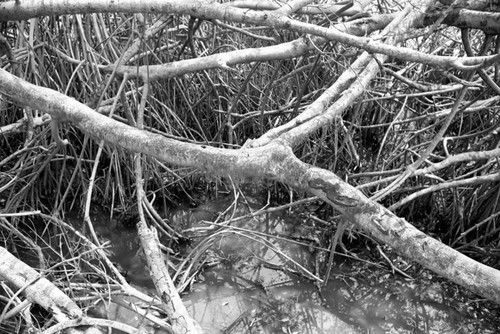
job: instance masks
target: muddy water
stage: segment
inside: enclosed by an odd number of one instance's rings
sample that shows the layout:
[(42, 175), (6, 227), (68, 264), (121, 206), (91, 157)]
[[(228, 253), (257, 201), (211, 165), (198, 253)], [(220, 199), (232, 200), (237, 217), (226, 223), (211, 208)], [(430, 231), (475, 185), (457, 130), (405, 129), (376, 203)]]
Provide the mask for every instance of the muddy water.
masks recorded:
[[(231, 207), (232, 199), (220, 199), (205, 204), (195, 209), (183, 208), (173, 211), (170, 218), (172, 224), (183, 228), (185, 232), (194, 237), (196, 241), (184, 250), (185, 255), (192, 255), (198, 243), (210, 241), (201, 258), (204, 264), (190, 290), (182, 296), (189, 311), (201, 325), (205, 333), (484, 333), (496, 333), (496, 328), (482, 320), (480, 310), (474, 310), (474, 303), (463, 298), (459, 287), (444, 282), (426, 271), (421, 271), (417, 278), (409, 279), (359, 261), (338, 256), (329, 281), (323, 285), (316, 280), (318, 250), (310, 246), (321, 237), (321, 230), (297, 213), (281, 212), (259, 216), (235, 222), (222, 229), (210, 223), (225, 224), (230, 217), (237, 217), (260, 208), (259, 204), (250, 202)], [(107, 236), (115, 246), (115, 258), (129, 274), (131, 282), (147, 288), (152, 288), (144, 263), (136, 254), (138, 245), (137, 238), (133, 232), (121, 232), (117, 230)], [(284, 238), (296, 240), (301, 243), (289, 243)]]

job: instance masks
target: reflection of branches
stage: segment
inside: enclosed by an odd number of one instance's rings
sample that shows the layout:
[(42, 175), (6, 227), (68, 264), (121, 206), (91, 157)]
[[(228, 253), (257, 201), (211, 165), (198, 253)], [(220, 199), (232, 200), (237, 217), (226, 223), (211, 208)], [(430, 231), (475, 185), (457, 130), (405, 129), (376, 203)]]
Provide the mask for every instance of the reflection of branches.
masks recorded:
[[(406, 332), (427, 333), (422, 328), (422, 322), (426, 322), (430, 331), (434, 330), (440, 319), (463, 317), (451, 304), (455, 301), (440, 295), (433, 299), (429, 297), (422, 297), (427, 293), (422, 293), (412, 288), (413, 283), (402, 283), (390, 278), (375, 286), (366, 282), (361, 278), (350, 277), (355, 282), (352, 286), (337, 279), (330, 282), (326, 289), (322, 291), (324, 303), (328, 305), (330, 311), (341, 320), (353, 326), (385, 332), (388, 328), (392, 328), (395, 332)], [(432, 286), (418, 284), (419, 288), (427, 292), (433, 290)], [(452, 322), (446, 321), (452, 328), (456, 325)], [(412, 321), (409, 319), (417, 319)]]
[[(373, 328), (373, 323), (368, 327), (366, 321), (369, 316), (370, 311), (365, 308), (366, 307), (359, 302), (359, 299), (364, 297), (357, 297), (361, 294), (365, 296), (369, 295), (373, 288), (369, 286), (359, 285), (360, 282), (356, 280), (356, 289), (352, 288), (345, 282), (338, 280), (331, 280), (328, 284), (322, 291), (324, 302), (328, 306), (330, 311), (337, 317), (344, 322), (355, 327), (368, 328)], [(382, 330), (377, 323), (376, 327), (381, 331)], [(365, 290), (368, 287), (368, 292)]]

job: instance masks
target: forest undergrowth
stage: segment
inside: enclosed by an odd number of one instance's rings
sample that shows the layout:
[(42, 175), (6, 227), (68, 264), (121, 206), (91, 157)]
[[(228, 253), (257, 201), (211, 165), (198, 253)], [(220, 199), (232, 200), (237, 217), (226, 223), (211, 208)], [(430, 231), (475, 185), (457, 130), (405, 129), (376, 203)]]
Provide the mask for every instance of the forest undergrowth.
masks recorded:
[[(140, 79), (123, 81), (113, 70), (113, 64), (123, 61), (132, 66), (155, 65), (237, 50), (263, 47), (302, 38), (301, 34), (264, 27), (249, 27), (180, 16), (105, 14), (47, 17), (17, 22), (2, 22), (0, 28), (4, 52), (0, 60), (2, 67), (30, 82), (59, 91), (118, 121), (134, 125), (137, 120), (135, 113), (145, 103), (144, 128), (168, 138), (215, 147), (235, 149), (296, 117), (344, 72), (361, 54), (360, 50), (338, 43), (326, 43), (299, 57), (238, 65), (228, 70), (203, 70), (159, 80), (151, 84), (147, 101), (143, 102), (145, 85)], [(426, 167), (396, 190), (380, 198), (380, 202), (425, 232), (484, 264), (500, 269), (499, 227), (500, 191), (498, 159), (478, 160), (474, 155), (498, 149), (498, 94), (483, 85), (478, 74), (470, 75), (466, 83), (470, 87), (457, 111), (453, 107), (462, 86), (464, 73), (453, 69), (444, 71), (424, 64), (407, 64), (394, 59), (385, 63), (379, 75), (365, 91), (363, 98), (349, 108), (330, 126), (325, 126), (293, 150), (302, 161), (334, 172), (369, 196), (374, 196), (420, 157), (418, 152), (429, 145), (450, 114), (454, 113), (444, 139), (426, 159)], [(98, 212), (133, 227), (137, 214), (134, 162), (131, 154), (111, 144), (99, 142), (70, 124), (62, 123), (54, 132), (50, 117), (42, 111), (21, 107), (2, 98), (0, 104), (0, 241), (11, 252), (42, 272), (74, 299), (82, 302), (90, 287), (97, 290), (101, 284), (120, 283), (120, 271), (107, 259), (106, 240), (94, 240), (92, 231), (84, 223), (81, 230), (68, 224), (65, 219), (69, 212)], [(305, 193), (275, 182), (208, 175), (196, 169), (168, 165), (153, 157), (143, 157), (144, 188), (150, 207), (145, 207), (149, 223), (157, 228), (165, 243), (165, 252), (172, 251), (171, 262), (183, 270), (175, 274), (177, 284), (187, 289), (201, 267), (188, 259), (174, 256), (184, 243), (189, 243), (180, 226), (171, 226), (167, 213), (181, 205), (198, 206), (218, 196), (255, 196), (265, 199), (265, 210), (272, 207), (315, 207), (307, 212), (314, 218), (324, 223), (324, 240), (308, 240), (327, 251), (334, 246), (341, 252), (370, 242), (350, 230), (333, 239), (340, 215)], [(423, 32), (409, 37), (401, 44), (436, 55), (464, 55), (468, 46), (475, 55), (498, 52), (500, 41), (475, 30), (468, 36), (470, 44), (464, 48), (458, 28), (447, 27), (429, 36)], [(444, 167), (439, 165), (450, 156), (458, 157), (456, 163)], [(40, 319), (24, 318), (27, 323), (42, 321), (47, 314), (40, 309)], [(327, 20), (323, 14), (306, 18), (312, 22)], [(251, 195), (239, 188), (253, 183)], [(8, 286), (0, 283), (5, 295), (13, 294)], [(321, 269), (324, 274), (329, 271), (326, 259)], [(18, 322), (11, 321), (11, 331), (17, 331)], [(350, 245), (348, 235), (356, 238)]]

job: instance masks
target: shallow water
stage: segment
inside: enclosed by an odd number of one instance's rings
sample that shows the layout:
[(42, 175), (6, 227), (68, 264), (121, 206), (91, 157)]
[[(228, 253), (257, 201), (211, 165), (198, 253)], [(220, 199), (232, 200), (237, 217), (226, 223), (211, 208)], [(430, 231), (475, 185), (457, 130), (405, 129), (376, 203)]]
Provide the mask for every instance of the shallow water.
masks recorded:
[(378, 281), (371, 281), (351, 272), (346, 261), (337, 272), (321, 290), (311, 281), (278, 271), (260, 271), (257, 281), (267, 281), (260, 286), (242, 276), (257, 277), (256, 272), (237, 273), (232, 269), (215, 269), (205, 272), (205, 281), (194, 284), (194, 289), (183, 298), (187, 308), (207, 333), (244, 333), (253, 330), (259, 333), (428, 333), (474, 333), (481, 324), (467, 313), (466, 305), (459, 303), (437, 283), (426, 281), (411, 281), (390, 275)]
[[(271, 234), (300, 240), (305, 239), (314, 240), (321, 229), (316, 228), (295, 212), (279, 212), (245, 220), (232, 224), (233, 228), (218, 230), (217, 237), (208, 235), (198, 238), (196, 242), (201, 242), (206, 238), (212, 238), (211, 245), (204, 257), (205, 264), (191, 290), (182, 296), (189, 311), (207, 333), (487, 333), (495, 333), (496, 329), (493, 324), (485, 324), (475, 302), (468, 300), (461, 288), (445, 281), (424, 270), (419, 271), (418, 279), (409, 279), (366, 263), (338, 256), (327, 284), (323, 286), (315, 280), (318, 251), (306, 244), (290, 243), (281, 238), (276, 240)], [(96, 222), (97, 230), (113, 244), (114, 254), (113, 260), (121, 264), (132, 283), (148, 288), (153, 288), (144, 263), (137, 254), (138, 240), (134, 231), (123, 231), (117, 226), (111, 231)], [(188, 233), (201, 229), (211, 229), (215, 227), (202, 221), (214, 221), (231, 203), (231, 199), (219, 199), (194, 209), (184, 208), (172, 212), (169, 218), (173, 226), (181, 226)], [(238, 206), (224, 216), (238, 216), (258, 207), (251, 203), (242, 207)], [(195, 243), (185, 250), (186, 255), (195, 248)], [(269, 233), (267, 237), (256, 232)]]

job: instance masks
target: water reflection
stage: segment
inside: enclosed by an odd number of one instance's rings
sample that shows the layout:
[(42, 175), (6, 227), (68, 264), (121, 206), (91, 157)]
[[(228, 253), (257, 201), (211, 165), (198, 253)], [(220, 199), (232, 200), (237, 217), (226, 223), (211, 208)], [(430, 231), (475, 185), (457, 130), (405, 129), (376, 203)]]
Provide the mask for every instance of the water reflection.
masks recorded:
[[(197, 243), (206, 242), (209, 237), (210, 245), (203, 254), (204, 265), (190, 291), (182, 297), (189, 311), (207, 333), (428, 333), (495, 333), (472, 315), (463, 299), (457, 298), (460, 293), (455, 285), (444, 282), (424, 271), (418, 273), (416, 280), (410, 280), (362, 262), (339, 257), (334, 264), (330, 280), (323, 286), (313, 277), (323, 277), (324, 265), (316, 262), (317, 256), (305, 240), (318, 240), (321, 229), (298, 215), (282, 212), (239, 221), (224, 228), (200, 221), (200, 217), (213, 221), (224, 208), (224, 201), (218, 201), (212, 206), (205, 204), (199, 212), (195, 209), (178, 210), (172, 214), (171, 220), (174, 225), (177, 218), (185, 229), (210, 231), (199, 236)], [(119, 236), (115, 230), (109, 237), (115, 245), (122, 245), (115, 258), (130, 273), (139, 272), (143, 275), (129, 276), (135, 284), (151, 287), (145, 268), (135, 260), (130, 263), (135, 247), (129, 248), (130, 253), (124, 252), (125, 248), (136, 242), (128, 239), (127, 233)], [(248, 206), (242, 209), (236, 206), (230, 213), (237, 217), (249, 211)], [(190, 249), (186, 249), (186, 255), (196, 247), (195, 242)], [(286, 239), (302, 240), (300, 244)], [(131, 234), (130, 239), (135, 238), (135, 234)]]
[[(225, 260), (224, 264), (205, 270), (199, 282), (194, 285), (194, 290), (184, 297), (185, 303), (194, 317), (208, 333), (467, 333), (476, 332), (478, 321), (470, 316), (464, 304), (458, 302), (455, 295), (443, 288), (450, 285), (437, 283), (429, 273), (418, 280), (410, 280), (370, 266), (361, 262), (341, 258), (335, 263), (331, 278), (326, 285), (317, 284), (289, 260), (295, 260), (306, 267), (311, 273), (315, 273), (314, 259), (307, 245), (287, 242), (282, 239), (273, 239), (274, 247), (268, 247), (252, 233), (242, 234), (229, 230), (213, 244), (212, 251)], [(309, 230), (299, 216), (282, 213), (265, 217), (266, 221), (251, 219), (235, 224), (253, 232), (258, 231), (292, 237), (300, 230), (301, 235), (313, 239), (318, 229), (311, 225)]]
[(453, 306), (458, 304), (437, 283), (411, 282), (391, 277), (374, 285), (365, 279), (352, 277), (342, 279), (337, 276), (320, 289), (309, 281), (288, 275), (288, 281), (283, 281), (283, 273), (276, 272), (280, 277), (273, 279), (282, 282), (267, 286), (258, 286), (254, 283), (235, 274), (233, 270), (213, 269), (204, 274), (208, 278), (203, 282), (195, 284), (194, 291), (185, 296), (184, 300), (190, 312), (208, 333), (402, 333), (474, 333), (475, 320), (469, 318), (466, 312)]

